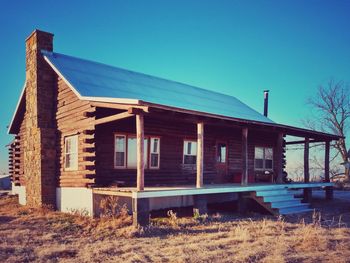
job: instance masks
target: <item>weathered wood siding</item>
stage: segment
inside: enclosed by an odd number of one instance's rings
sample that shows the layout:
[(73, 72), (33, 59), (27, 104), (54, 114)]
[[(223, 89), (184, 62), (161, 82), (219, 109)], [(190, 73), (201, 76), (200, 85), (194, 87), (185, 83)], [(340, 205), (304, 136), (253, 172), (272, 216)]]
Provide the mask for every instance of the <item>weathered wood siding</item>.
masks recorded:
[[(196, 139), (196, 124), (187, 123), (180, 120), (173, 119), (166, 121), (155, 118), (151, 114), (145, 117), (145, 136), (157, 136), (161, 138), (160, 149), (160, 169), (145, 169), (145, 186), (155, 185), (184, 184), (195, 184), (196, 176), (196, 165), (183, 165), (183, 143), (184, 139)], [(204, 184), (215, 183), (233, 182), (233, 176), (240, 176), (242, 171), (242, 154), (241, 129), (237, 128), (228, 128), (223, 126), (205, 125), (204, 140)], [(136, 169), (114, 169), (114, 133), (129, 134), (135, 135), (135, 118), (129, 118), (101, 125), (96, 128), (96, 175), (97, 173), (96, 184), (107, 185), (113, 181), (122, 181), (129, 185), (135, 186), (136, 182)], [(250, 131), (248, 137), (248, 141), (249, 173), (250, 177), (254, 177), (254, 149), (255, 145), (276, 147), (277, 134), (268, 132)], [(217, 141), (222, 141), (227, 143), (228, 150), (227, 171), (227, 176), (220, 178), (217, 175), (216, 162), (216, 145)], [(99, 108), (96, 115), (100, 117), (105, 115), (106, 109), (99, 115)]]
[[(57, 97), (57, 109), (55, 119), (56, 117), (57, 129), (57, 157), (59, 165), (57, 169), (58, 185), (60, 187), (83, 187), (94, 183), (95, 168), (94, 137), (94, 113), (95, 109), (91, 106), (90, 102), (80, 100), (68, 86), (60, 77), (57, 77), (58, 88)], [(64, 144), (65, 136), (78, 135), (78, 171), (65, 171), (64, 166)], [(85, 131), (91, 131), (89, 135)], [(87, 112), (90, 116), (85, 116)]]

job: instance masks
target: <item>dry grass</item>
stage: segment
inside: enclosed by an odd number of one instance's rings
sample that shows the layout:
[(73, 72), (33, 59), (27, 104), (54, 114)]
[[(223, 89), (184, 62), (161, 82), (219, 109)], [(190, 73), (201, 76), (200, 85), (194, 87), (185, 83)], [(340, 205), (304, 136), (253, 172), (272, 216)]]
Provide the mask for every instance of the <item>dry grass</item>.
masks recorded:
[[(78, 214), (72, 215), (52, 211), (48, 208), (38, 209), (18, 206), (14, 197), (0, 199), (0, 258), (2, 262), (25, 262), (29, 261), (48, 262), (109, 262), (267, 262), (349, 262), (350, 256), (350, 230), (348, 226), (350, 222), (350, 204), (340, 202), (324, 203), (322, 212), (323, 218), (317, 213), (305, 215), (304, 218), (298, 217), (279, 218), (271, 217), (253, 216), (249, 219), (245, 218), (239, 218), (232, 214), (215, 214), (208, 217), (180, 218), (173, 212), (169, 212), (169, 218), (153, 219), (151, 226), (146, 228), (135, 228), (131, 226), (131, 218), (125, 214), (99, 219), (91, 219)], [(318, 203), (313, 205), (321, 207)]]

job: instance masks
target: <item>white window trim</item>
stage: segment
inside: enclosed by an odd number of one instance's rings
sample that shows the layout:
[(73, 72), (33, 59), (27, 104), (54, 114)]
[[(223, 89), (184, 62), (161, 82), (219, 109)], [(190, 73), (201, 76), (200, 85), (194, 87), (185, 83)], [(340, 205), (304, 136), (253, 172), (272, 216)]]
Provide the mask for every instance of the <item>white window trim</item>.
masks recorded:
[[(79, 166), (78, 162), (79, 160), (79, 151), (78, 147), (79, 143), (79, 138), (77, 134), (72, 134), (74, 135), (68, 135), (64, 137), (64, 171), (77, 171)], [(66, 162), (67, 154), (71, 154), (71, 152), (69, 153), (66, 152), (66, 148), (67, 140), (72, 139), (70, 138), (76, 137), (76, 162), (75, 166), (71, 167), (66, 167)]]
[[(183, 141), (183, 151), (182, 149), (183, 155), (183, 165), (197, 165), (195, 164), (185, 164), (185, 155), (194, 156), (196, 156), (196, 160), (197, 158), (197, 150), (194, 155), (185, 154), (185, 142), (195, 142), (197, 145), (197, 140), (185, 139)], [(198, 145), (195, 146), (198, 147)]]
[[(156, 170), (160, 168), (160, 148), (161, 142), (160, 137), (152, 136), (147, 137), (149, 138), (149, 150), (148, 155), (149, 153), (148, 160), (149, 164), (148, 165), (149, 169)], [(158, 153), (157, 151), (158, 157), (158, 161), (157, 166), (151, 166), (151, 162), (152, 146), (152, 139), (158, 139)]]
[[(124, 134), (114, 134), (114, 159), (113, 161), (115, 170), (116, 169), (126, 169), (127, 150), (127, 136)], [(123, 166), (117, 166), (116, 163), (116, 146), (115, 148), (116, 137), (124, 137), (124, 162)]]
[[(274, 153), (274, 149), (273, 147), (263, 146), (255, 146), (254, 149), (254, 170), (259, 171), (273, 171), (274, 169), (274, 157), (273, 159)], [(255, 159), (256, 161), (255, 154), (255, 148), (263, 148), (263, 168), (257, 168), (256, 166)], [(265, 159), (266, 161), (265, 154), (265, 149), (268, 148), (272, 149), (272, 160), (271, 158), (272, 164), (272, 168), (265, 168)], [(269, 158), (268, 160), (270, 160)]]

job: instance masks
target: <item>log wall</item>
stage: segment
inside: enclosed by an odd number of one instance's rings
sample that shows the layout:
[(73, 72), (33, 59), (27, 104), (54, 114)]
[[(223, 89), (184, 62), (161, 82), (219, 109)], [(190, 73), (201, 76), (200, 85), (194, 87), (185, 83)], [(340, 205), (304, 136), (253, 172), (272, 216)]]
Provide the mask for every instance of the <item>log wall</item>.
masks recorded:
[[(196, 165), (183, 165), (183, 143), (184, 139), (191, 139), (196, 140), (197, 132), (196, 127), (196, 123), (190, 123), (182, 122), (173, 118), (169, 121), (165, 121), (154, 117), (150, 114), (145, 116), (145, 136), (155, 136), (160, 137), (160, 169), (145, 169), (145, 186), (167, 185), (195, 184), (196, 178)], [(237, 128), (231, 128), (212, 125), (205, 125), (204, 132), (204, 184), (233, 182), (235, 176), (241, 176), (242, 170), (242, 154), (241, 129)], [(114, 134), (117, 133), (135, 135), (135, 117), (126, 119), (97, 126), (96, 129), (96, 183), (99, 185), (107, 185), (115, 181), (121, 181), (130, 186), (136, 186), (136, 169), (114, 169)], [(254, 167), (254, 150), (255, 146), (265, 146), (276, 147), (277, 133), (271, 133), (259, 131), (249, 131), (248, 140), (248, 165), (250, 178), (253, 178), (255, 174)], [(218, 173), (216, 161), (216, 145), (217, 141), (222, 141), (227, 143), (228, 150), (227, 163), (227, 174), (220, 177)], [(96, 115), (100, 117), (105, 116), (106, 109), (101, 114), (98, 109)]]
[[(56, 141), (58, 166), (57, 170), (58, 186), (61, 187), (85, 187), (94, 184), (95, 180), (95, 134), (94, 132), (95, 108), (91, 106), (90, 102), (80, 100), (68, 86), (61, 77), (57, 77), (58, 88), (57, 99), (57, 109), (55, 118), (57, 125), (57, 143)], [(78, 169), (75, 171), (66, 171), (64, 167), (64, 143), (65, 137), (78, 134)]]

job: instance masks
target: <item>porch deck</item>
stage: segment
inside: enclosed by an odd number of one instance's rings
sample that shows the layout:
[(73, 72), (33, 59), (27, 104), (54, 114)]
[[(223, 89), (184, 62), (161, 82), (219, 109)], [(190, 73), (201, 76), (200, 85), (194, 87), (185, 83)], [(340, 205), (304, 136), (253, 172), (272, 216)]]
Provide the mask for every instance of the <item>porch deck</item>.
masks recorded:
[(130, 197), (136, 199), (144, 198), (167, 197), (210, 194), (231, 193), (247, 192), (258, 191), (270, 190), (285, 189), (301, 189), (327, 187), (331, 187), (335, 184), (328, 182), (313, 182), (309, 183), (302, 183), (280, 184), (259, 184), (259, 183), (243, 186), (240, 184), (220, 184), (206, 185), (197, 189), (195, 185), (177, 186), (163, 186), (147, 187), (142, 191), (137, 191), (136, 187), (117, 187), (95, 188), (93, 189), (93, 193), (97, 194), (106, 195), (112, 195), (117, 196)]

